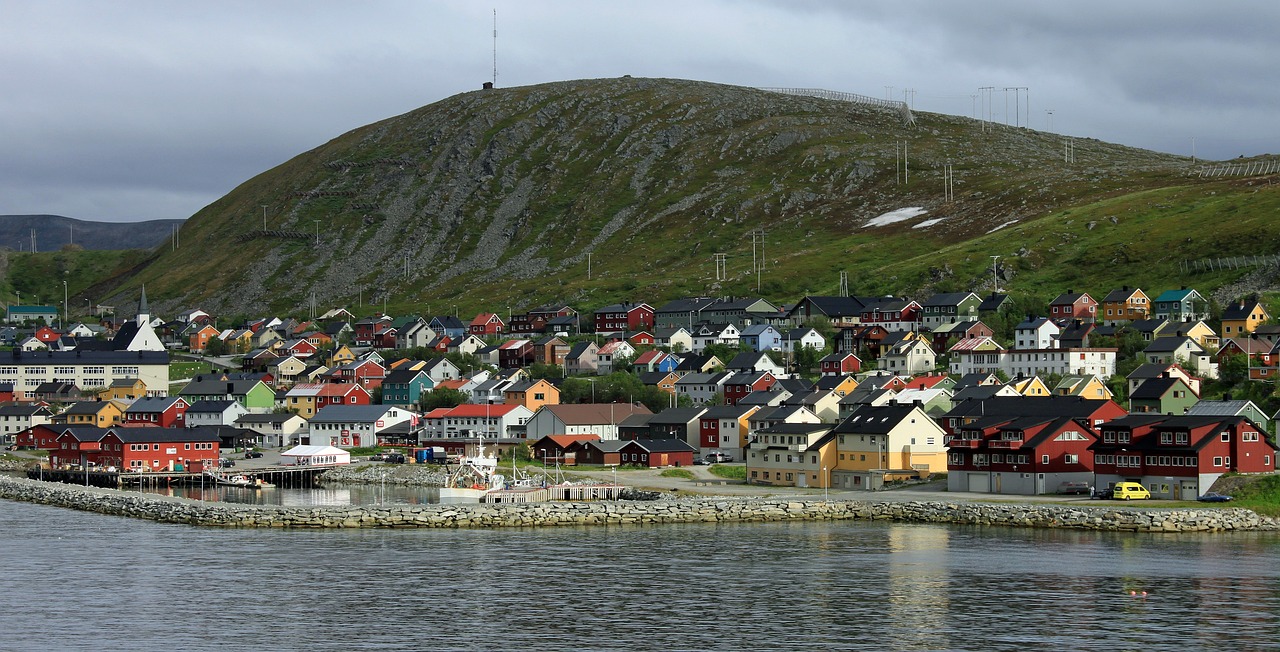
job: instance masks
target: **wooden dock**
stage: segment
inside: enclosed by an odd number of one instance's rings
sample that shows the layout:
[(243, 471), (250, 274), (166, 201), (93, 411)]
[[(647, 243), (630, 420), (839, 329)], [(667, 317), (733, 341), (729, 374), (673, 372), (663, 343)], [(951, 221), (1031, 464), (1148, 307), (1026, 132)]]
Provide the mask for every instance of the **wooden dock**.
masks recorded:
[[(27, 478), (71, 484), (109, 488), (132, 488), (161, 487), (180, 485), (198, 486), (209, 481), (208, 476), (198, 473), (165, 471), (151, 472), (131, 472), (35, 468), (27, 471)], [(297, 488), (307, 488), (315, 486), (315, 478), (334, 467), (328, 466), (311, 466), (307, 467), (275, 467), (232, 469), (221, 469), (225, 473), (245, 476), (251, 479), (260, 479), (278, 487)]]

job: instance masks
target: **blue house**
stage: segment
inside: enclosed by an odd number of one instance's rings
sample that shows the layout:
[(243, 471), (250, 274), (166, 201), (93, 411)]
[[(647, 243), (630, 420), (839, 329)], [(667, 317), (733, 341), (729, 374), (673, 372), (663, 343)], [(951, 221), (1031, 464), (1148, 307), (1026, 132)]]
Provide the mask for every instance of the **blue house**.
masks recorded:
[(1208, 319), (1208, 302), (1195, 290), (1184, 287), (1178, 290), (1165, 291), (1153, 300), (1154, 308), (1152, 315), (1154, 319), (1180, 322), (1204, 320)]
[(747, 344), (755, 351), (781, 350), (782, 342), (782, 334), (771, 325), (763, 324), (755, 324), (742, 329), (740, 336), (740, 342)]
[(435, 333), (445, 335), (455, 340), (464, 336), (467, 332), (468, 326), (458, 318), (454, 316), (447, 315), (433, 317), (428, 325)]
[(382, 391), (381, 404), (410, 408), (416, 406), (422, 394), (433, 389), (436, 384), (424, 369), (397, 369), (388, 373), (381, 386)]

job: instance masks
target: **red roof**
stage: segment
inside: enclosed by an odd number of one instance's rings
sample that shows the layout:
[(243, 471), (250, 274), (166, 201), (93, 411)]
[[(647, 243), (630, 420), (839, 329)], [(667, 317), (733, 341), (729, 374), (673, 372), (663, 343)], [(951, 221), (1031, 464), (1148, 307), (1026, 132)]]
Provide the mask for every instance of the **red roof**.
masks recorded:
[(496, 319), (498, 317), (493, 313), (480, 313), (472, 320), (471, 325), (485, 325)]
[(452, 417), (500, 417), (521, 406), (510, 404), (463, 404), (451, 409), (445, 416)]

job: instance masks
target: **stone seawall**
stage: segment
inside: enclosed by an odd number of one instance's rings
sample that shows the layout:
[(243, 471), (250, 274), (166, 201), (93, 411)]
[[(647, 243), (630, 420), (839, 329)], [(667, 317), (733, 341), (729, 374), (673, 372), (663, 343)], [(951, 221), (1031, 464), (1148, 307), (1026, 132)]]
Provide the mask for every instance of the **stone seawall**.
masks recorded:
[(755, 522), (797, 520), (866, 520), (1142, 532), (1206, 532), (1280, 530), (1280, 522), (1243, 509), (1155, 509), (949, 502), (827, 501), (810, 498), (715, 498), (675, 500), (489, 505), (364, 506), (356, 507), (303, 508), (202, 503), (198, 501), (13, 478), (0, 478), (0, 498), (163, 522), (220, 527), (335, 528), (388, 527), (460, 528), (651, 524), (706, 522)]

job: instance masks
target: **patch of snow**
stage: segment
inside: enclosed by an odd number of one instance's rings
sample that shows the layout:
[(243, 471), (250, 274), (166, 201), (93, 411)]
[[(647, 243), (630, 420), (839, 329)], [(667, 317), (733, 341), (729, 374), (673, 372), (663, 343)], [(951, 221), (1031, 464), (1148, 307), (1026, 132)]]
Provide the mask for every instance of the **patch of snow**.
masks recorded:
[(992, 233), (1012, 224), (1016, 224), (1018, 220), (1013, 220), (1004, 223), (988, 231), (987, 234)]
[(926, 213), (927, 211), (920, 207), (907, 207), (888, 212), (870, 220), (863, 227), (873, 227), (884, 226), (907, 220)]
[(940, 217), (923, 221), (913, 226), (912, 228), (915, 229), (927, 228), (934, 225), (940, 223), (946, 219), (945, 217)]

